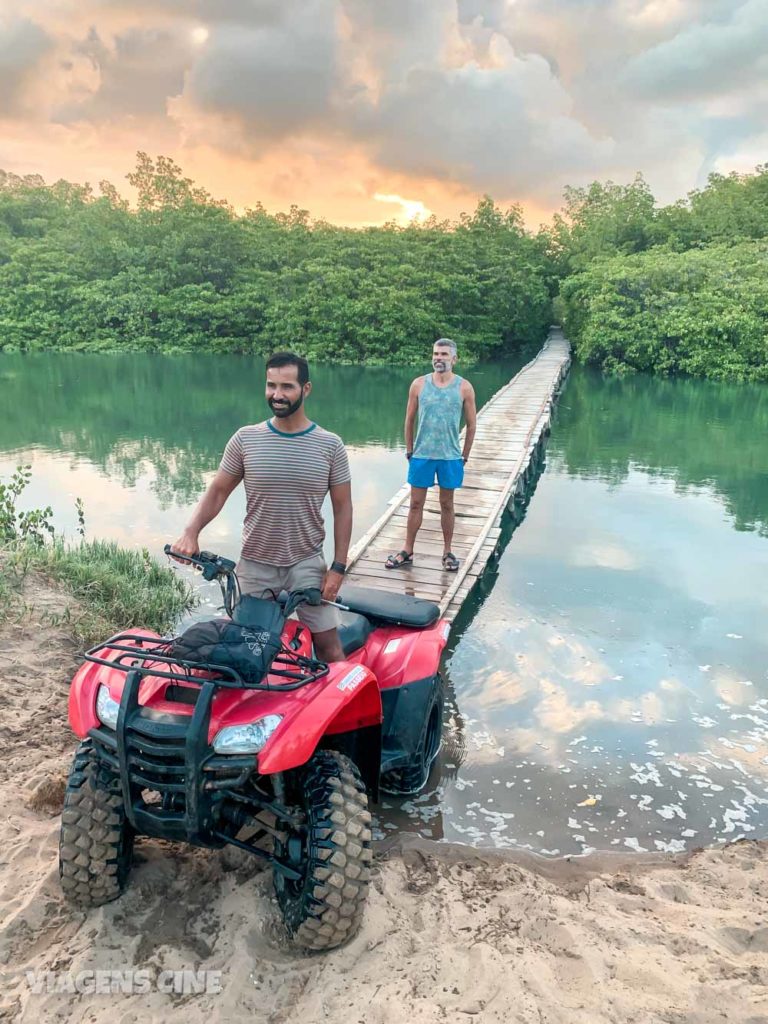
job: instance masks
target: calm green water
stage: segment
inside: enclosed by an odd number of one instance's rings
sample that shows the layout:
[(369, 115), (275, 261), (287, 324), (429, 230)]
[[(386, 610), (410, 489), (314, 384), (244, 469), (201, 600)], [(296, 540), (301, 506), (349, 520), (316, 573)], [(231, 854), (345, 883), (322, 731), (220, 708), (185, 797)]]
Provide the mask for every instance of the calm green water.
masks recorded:
[[(453, 636), (445, 664), (451, 703), (442, 758), (425, 792), (412, 801), (385, 802), (379, 815), (382, 833), (404, 828), (464, 842), (523, 846), (543, 852), (579, 853), (592, 848), (674, 849), (768, 832), (768, 389), (644, 378), (611, 382), (578, 367), (571, 374), (548, 447), (547, 464), (521, 523)], [(29, 503), (54, 505), (60, 529), (75, 532), (74, 497), (85, 501), (88, 534), (157, 550), (176, 535), (215, 468), (226, 440), (238, 425), (266, 416), (260, 363), (237, 357), (0, 355), (0, 476), (22, 461), (35, 466)], [(310, 414), (346, 439), (353, 468), (356, 536), (370, 525), (404, 478), (401, 432), (409, 369), (325, 368), (317, 370)], [(236, 555), (243, 504), (238, 494), (204, 536), (207, 547)], [(475, 368), (470, 375), (483, 402), (517, 369), (513, 363)]]

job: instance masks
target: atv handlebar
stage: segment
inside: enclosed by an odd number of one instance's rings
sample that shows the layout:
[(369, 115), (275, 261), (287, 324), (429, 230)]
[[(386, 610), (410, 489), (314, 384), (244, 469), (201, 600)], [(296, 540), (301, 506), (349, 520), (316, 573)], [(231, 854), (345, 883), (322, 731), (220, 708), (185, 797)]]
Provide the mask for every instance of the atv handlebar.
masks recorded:
[(220, 587), (225, 609), (228, 615), (232, 617), (234, 609), (241, 599), (241, 593), (239, 583), (235, 569), (236, 563), (231, 560), (207, 551), (201, 551), (196, 555), (191, 556), (183, 555), (174, 551), (172, 545), (166, 544), (163, 550), (166, 555), (180, 562), (192, 565), (202, 571), (203, 578), (208, 582), (216, 580)]
[[(231, 617), (235, 605), (239, 602), (241, 594), (234, 561), (207, 551), (201, 551), (195, 556), (182, 555), (174, 551), (171, 544), (166, 544), (163, 550), (166, 555), (184, 563), (190, 564), (201, 570), (204, 579), (209, 582), (217, 579), (221, 587), (227, 612)], [(300, 603), (306, 602), (311, 605), (330, 604), (342, 610), (348, 610), (346, 606), (336, 602), (330, 602), (322, 597), (319, 588), (308, 588), (289, 594), (283, 591), (275, 598), (285, 609), (286, 615), (290, 615)]]
[(208, 581), (212, 581), (218, 576), (227, 576), (235, 572), (236, 563), (231, 560), (207, 551), (200, 551), (197, 556), (186, 556), (175, 552), (170, 544), (165, 544), (163, 553), (179, 561), (194, 565), (202, 570), (203, 577)]

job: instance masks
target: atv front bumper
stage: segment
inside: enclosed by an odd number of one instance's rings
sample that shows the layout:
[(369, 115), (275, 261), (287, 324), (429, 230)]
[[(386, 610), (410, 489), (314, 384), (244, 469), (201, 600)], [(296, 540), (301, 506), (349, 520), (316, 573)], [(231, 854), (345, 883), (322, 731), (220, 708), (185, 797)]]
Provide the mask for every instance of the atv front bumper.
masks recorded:
[(142, 675), (137, 672), (129, 672), (126, 678), (115, 730), (102, 725), (89, 731), (97, 756), (119, 776), (126, 816), (137, 833), (158, 838), (183, 841), (202, 846), (221, 847), (226, 841), (216, 837), (224, 808), (225, 791), (240, 788), (257, 772), (256, 755), (217, 755), (208, 743), (211, 707), (216, 688), (211, 681), (202, 684), (191, 716), (154, 711), (138, 704), (138, 696)]

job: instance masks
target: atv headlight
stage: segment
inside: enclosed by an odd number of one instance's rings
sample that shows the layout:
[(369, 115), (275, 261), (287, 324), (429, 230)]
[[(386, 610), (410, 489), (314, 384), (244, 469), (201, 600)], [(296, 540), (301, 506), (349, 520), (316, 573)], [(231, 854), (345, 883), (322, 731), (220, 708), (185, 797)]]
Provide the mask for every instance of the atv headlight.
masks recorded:
[(261, 751), (270, 737), (282, 720), (283, 715), (273, 714), (265, 717), (251, 724), (226, 727), (218, 732), (213, 742), (213, 750), (221, 754), (255, 754)]
[(120, 704), (111, 697), (108, 687), (102, 684), (99, 688), (97, 695), (96, 712), (98, 719), (105, 725), (114, 730), (116, 728)]

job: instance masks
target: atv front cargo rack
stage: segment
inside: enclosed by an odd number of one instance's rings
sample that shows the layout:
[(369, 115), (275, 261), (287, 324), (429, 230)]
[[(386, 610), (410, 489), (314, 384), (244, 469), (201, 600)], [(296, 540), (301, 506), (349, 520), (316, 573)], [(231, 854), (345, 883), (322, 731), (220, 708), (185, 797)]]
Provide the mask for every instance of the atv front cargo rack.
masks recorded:
[[(327, 675), (329, 670), (326, 663), (300, 655), (283, 648), (273, 660), (268, 675), (284, 678), (286, 682), (275, 683), (246, 681), (234, 668), (214, 663), (197, 663), (179, 659), (168, 654), (171, 640), (156, 642), (140, 634), (121, 633), (85, 651), (85, 660), (127, 673), (133, 671), (142, 676), (150, 676), (200, 684), (213, 681), (217, 687), (283, 692), (298, 689)], [(109, 659), (98, 655), (107, 651), (119, 652), (117, 658)], [(157, 665), (163, 665), (183, 671), (165, 671)], [(210, 678), (211, 673), (216, 674), (216, 678)]]

